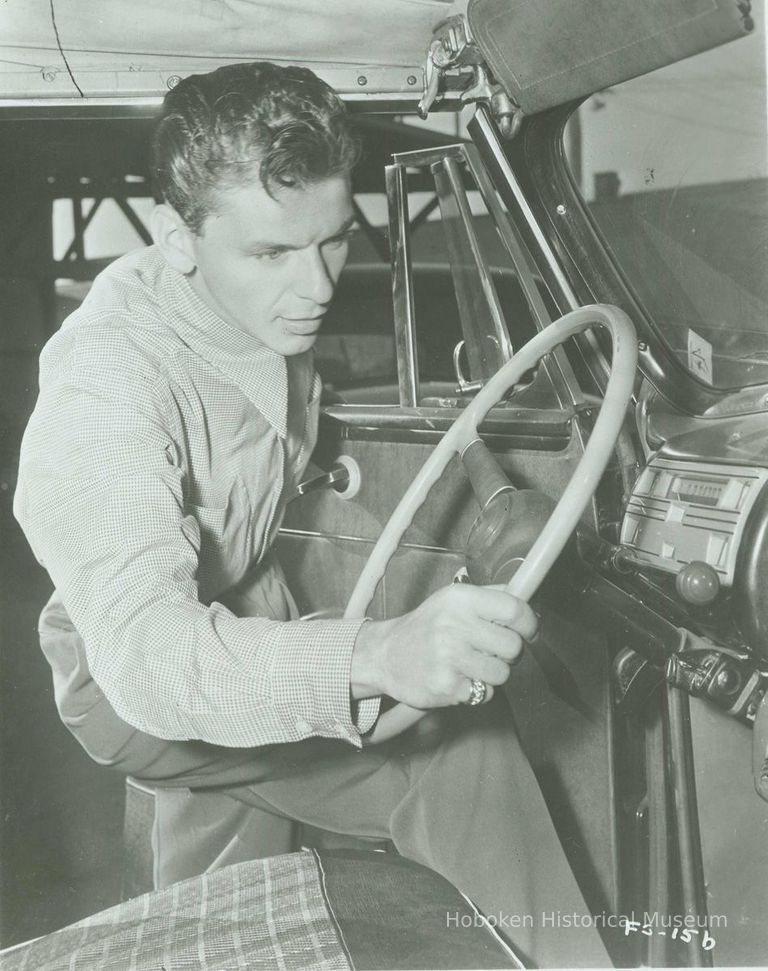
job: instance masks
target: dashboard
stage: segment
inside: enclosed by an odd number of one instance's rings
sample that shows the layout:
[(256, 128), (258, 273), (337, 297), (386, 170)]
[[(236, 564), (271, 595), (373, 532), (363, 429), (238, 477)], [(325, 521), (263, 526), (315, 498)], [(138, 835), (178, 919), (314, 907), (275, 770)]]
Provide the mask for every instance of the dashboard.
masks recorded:
[(623, 516), (618, 551), (611, 559), (613, 581), (634, 599), (667, 619), (680, 637), (678, 676), (692, 694), (705, 694), (739, 717), (753, 718), (766, 686), (768, 653), (768, 468), (760, 464), (739, 464), (700, 459), (691, 455), (691, 440), (685, 434), (663, 446), (651, 456), (635, 482)]

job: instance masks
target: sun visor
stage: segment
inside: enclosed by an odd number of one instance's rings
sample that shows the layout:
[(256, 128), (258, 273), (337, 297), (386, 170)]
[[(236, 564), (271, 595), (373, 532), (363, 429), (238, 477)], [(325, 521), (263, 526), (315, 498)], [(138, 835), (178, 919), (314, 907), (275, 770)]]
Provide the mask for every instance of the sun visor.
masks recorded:
[(474, 38), (500, 84), (528, 115), (592, 93), (748, 34), (752, 28), (748, 2), (741, 0), (470, 0), (467, 15)]

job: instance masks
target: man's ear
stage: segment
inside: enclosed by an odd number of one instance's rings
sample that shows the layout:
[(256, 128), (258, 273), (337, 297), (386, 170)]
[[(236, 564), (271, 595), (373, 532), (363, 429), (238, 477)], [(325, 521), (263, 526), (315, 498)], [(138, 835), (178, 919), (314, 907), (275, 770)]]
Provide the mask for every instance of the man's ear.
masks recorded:
[(193, 243), (193, 233), (172, 206), (162, 203), (155, 207), (150, 218), (150, 230), (153, 240), (169, 264), (179, 272), (186, 275), (192, 273), (196, 267), (196, 261)]

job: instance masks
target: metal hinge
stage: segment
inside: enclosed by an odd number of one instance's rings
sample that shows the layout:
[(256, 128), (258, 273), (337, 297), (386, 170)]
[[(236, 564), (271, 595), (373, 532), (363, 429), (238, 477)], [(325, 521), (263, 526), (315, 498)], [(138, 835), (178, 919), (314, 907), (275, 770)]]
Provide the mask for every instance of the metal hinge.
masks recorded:
[(469, 26), (465, 18), (460, 15), (449, 18), (436, 28), (434, 37), (429, 46), (423, 71), (423, 93), (418, 105), (419, 116), (425, 119), (437, 98), (441, 87), (441, 82), (448, 72), (466, 73), (470, 76), (460, 98), (465, 103), (487, 103), (505, 138), (512, 138), (518, 132), (523, 119), (523, 112), (496, 81), (472, 38)]

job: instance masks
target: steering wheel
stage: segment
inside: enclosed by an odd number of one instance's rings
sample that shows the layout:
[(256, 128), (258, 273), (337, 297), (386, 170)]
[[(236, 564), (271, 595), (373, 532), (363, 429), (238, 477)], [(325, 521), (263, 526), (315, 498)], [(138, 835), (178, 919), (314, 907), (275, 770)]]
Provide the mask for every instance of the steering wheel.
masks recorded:
[[(593, 304), (574, 310), (548, 326), (534, 337), (505, 364), (478, 393), (440, 441), (400, 501), (383, 530), (356, 584), (344, 614), (349, 619), (364, 617), (391, 558), (418, 510), (454, 455), (478, 438), (477, 428), (492, 407), (544, 356), (572, 336), (597, 325), (605, 327), (611, 335), (613, 348), (611, 371), (599, 414), (584, 452), (571, 478), (548, 521), (523, 562), (506, 587), (508, 592), (527, 602), (533, 595), (562, 551), (599, 482), (612, 453), (616, 439), (621, 429), (633, 388), (637, 363), (637, 341), (633, 325), (624, 311), (609, 305)], [(393, 738), (419, 720), (427, 712), (400, 703), (381, 716), (366, 742), (377, 743)]]

